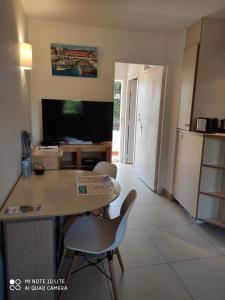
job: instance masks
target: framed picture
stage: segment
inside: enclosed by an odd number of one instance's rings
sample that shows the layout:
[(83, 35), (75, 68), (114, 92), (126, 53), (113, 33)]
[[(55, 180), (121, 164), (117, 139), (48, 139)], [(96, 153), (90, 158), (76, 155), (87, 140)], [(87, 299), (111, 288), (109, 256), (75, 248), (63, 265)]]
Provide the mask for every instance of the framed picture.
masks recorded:
[(51, 44), (51, 57), (52, 75), (63, 76), (87, 77), (97, 78), (98, 48), (87, 46), (66, 45), (60, 44)]

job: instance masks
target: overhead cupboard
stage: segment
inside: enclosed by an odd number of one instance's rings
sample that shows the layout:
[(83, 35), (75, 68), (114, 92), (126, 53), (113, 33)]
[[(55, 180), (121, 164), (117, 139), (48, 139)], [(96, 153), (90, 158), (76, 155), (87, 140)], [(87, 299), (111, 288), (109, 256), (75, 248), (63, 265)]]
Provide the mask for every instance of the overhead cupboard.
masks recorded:
[(181, 129), (194, 131), (196, 128), (196, 119), (202, 117), (224, 119), (225, 105), (224, 96), (225, 98), (225, 86), (224, 82), (225, 76), (225, 19), (208, 18), (204, 18), (192, 26), (187, 32), (186, 41), (183, 59), (183, 65), (181, 89), (178, 123), (178, 128)]

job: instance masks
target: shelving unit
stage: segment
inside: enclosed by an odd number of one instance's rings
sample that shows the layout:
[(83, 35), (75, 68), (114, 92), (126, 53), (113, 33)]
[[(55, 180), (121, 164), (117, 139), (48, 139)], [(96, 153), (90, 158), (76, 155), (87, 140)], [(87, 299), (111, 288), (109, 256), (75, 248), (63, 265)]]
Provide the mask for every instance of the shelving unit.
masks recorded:
[[(101, 160), (105, 160), (106, 161), (111, 162), (112, 147), (112, 143), (110, 142), (106, 142), (98, 144), (82, 145), (62, 145), (61, 148), (64, 154), (64, 156), (61, 157), (60, 162), (60, 168), (68, 168), (81, 169), (88, 170), (93, 169), (95, 163), (91, 164), (83, 164), (82, 162), (84, 158), (91, 158), (97, 162)], [(70, 155), (71, 157), (72, 158), (66, 160), (65, 155)]]
[(225, 134), (205, 134), (204, 139), (202, 157), (201, 171), (198, 198), (198, 207), (197, 218), (201, 219), (208, 223), (224, 228), (225, 228)]

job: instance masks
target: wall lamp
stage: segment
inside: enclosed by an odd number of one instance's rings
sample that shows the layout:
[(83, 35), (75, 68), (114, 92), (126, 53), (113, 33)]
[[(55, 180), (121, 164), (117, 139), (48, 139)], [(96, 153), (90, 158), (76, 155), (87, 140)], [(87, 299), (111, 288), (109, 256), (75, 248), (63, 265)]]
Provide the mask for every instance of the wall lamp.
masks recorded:
[(21, 68), (29, 70), (32, 69), (32, 48), (31, 44), (21, 42), (20, 45), (20, 66)]

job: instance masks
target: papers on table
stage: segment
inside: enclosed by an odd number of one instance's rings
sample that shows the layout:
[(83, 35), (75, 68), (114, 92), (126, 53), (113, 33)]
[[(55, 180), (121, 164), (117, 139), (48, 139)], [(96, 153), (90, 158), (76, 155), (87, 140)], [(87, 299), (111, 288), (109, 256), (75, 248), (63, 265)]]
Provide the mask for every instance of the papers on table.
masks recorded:
[(77, 185), (77, 191), (78, 195), (102, 194), (106, 194), (114, 192), (113, 191), (113, 184), (110, 177), (106, 175), (96, 175), (94, 176), (78, 176), (76, 177)]
[(22, 214), (22, 213), (38, 211), (41, 209), (41, 204), (36, 204), (34, 205), (25, 205), (17, 206), (7, 207), (5, 211), (6, 214), (14, 215), (15, 214)]

